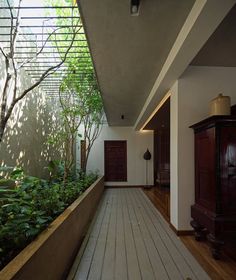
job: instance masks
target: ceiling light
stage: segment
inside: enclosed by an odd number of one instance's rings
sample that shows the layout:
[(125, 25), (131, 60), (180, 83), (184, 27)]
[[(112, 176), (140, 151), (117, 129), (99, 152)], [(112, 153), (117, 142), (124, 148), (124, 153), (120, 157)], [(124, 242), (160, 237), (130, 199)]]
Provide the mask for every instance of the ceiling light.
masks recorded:
[(139, 12), (140, 0), (131, 0), (131, 11), (130, 9), (131, 15), (136, 16), (140, 13)]

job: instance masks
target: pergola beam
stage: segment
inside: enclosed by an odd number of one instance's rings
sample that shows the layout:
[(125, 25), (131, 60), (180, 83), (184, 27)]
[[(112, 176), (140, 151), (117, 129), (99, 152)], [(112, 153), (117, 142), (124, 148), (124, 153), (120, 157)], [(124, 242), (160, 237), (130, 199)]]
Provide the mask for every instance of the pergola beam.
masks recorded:
[(4, 10), (5, 9), (9, 10), (10, 9), (14, 10), (15, 8), (15, 10), (22, 9), (72, 9), (77, 8), (78, 10), (78, 7), (76, 6), (42, 6), (44, 7), (37, 6), (33, 7), (27, 6), (16, 7), (12, 6), (11, 7), (5, 6), (4, 7), (0, 7), (0, 10)]
[[(41, 48), (41, 46), (20, 46), (16, 47), (16, 49), (34, 49)], [(62, 48), (66, 48), (69, 46), (64, 45), (62, 46), (44, 46), (44, 50), (45, 48), (48, 49), (53, 49), (58, 48), (56, 49), (60, 48), (58, 49)], [(76, 46), (71, 47), (73, 48), (88, 48), (87, 46), (83, 46), (76, 45)], [(12, 47), (4, 47), (4, 49), (9, 49)], [(57, 41), (49, 41), (52, 42), (56, 42), (57, 44)], [(88, 52), (80, 52), (83, 53), (90, 53)]]
[[(67, 54), (67, 60), (58, 68), (56, 72), (47, 77), (40, 83), (39, 87), (47, 92), (56, 92), (58, 97), (58, 92), (61, 84), (68, 74), (72, 76), (67, 80), (75, 84), (88, 87), (93, 85), (82, 77), (92, 74), (96, 77), (85, 34), (80, 19), (80, 15), (72, 16), (68, 16), (42, 15), (37, 13), (36, 16), (26, 15), (20, 17), (21, 23), (19, 29), (18, 37), (16, 41), (19, 45), (14, 48), (14, 57), (18, 65), (26, 63), (22, 67), (31, 79), (38, 81), (47, 69), (62, 62), (64, 55)], [(5, 31), (16, 27), (16, 22), (17, 18), (15, 14), (12, 18), (10, 12), (0, 18), (5, 24), (1, 24), (0, 29), (0, 43), (4, 43), (3, 48), (6, 52), (10, 52), (11, 48), (11, 38), (10, 32), (6, 33)], [(72, 9), (78, 9), (78, 6), (50, 6), (42, 7), (38, 6), (34, 7), (0, 7), (0, 11), (5, 10), (10, 11), (22, 9), (32, 10), (43, 9)], [(78, 65), (82, 65), (79, 69), (74, 71), (69, 68), (68, 59), (74, 59), (78, 61)], [(69, 52), (65, 51), (68, 47), (64, 42), (71, 42), (73, 37), (75, 42), (82, 42), (77, 44), (72, 45)], [(55, 19), (68, 19), (68, 22), (56, 22)], [(77, 29), (81, 28), (77, 33), (76, 38), (72, 29), (76, 27)], [(73, 26), (72, 20), (79, 24)], [(33, 19), (33, 23), (28, 21)], [(26, 43), (31, 43), (31, 46)], [(48, 20), (46, 23), (44, 20)]]

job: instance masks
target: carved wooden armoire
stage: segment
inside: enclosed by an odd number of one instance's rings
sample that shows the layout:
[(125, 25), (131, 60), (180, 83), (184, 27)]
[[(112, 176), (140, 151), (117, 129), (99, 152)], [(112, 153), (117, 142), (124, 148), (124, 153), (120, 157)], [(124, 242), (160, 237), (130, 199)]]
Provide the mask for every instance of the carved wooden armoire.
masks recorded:
[(191, 208), (191, 215), (193, 219), (191, 223), (195, 231), (195, 239), (200, 241), (206, 232), (208, 239), (212, 244), (212, 256), (217, 259), (220, 258), (220, 249), (226, 240), (230, 240), (230, 238), (236, 238), (236, 116), (212, 116), (190, 127), (194, 129), (195, 137), (195, 203)]

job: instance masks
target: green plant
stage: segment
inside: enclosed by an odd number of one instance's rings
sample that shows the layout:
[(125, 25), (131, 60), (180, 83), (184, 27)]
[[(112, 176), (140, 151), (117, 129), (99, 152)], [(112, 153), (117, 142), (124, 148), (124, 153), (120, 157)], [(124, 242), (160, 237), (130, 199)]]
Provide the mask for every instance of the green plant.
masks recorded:
[(59, 160), (51, 160), (46, 168), (47, 168), (50, 174), (50, 181), (61, 181), (63, 179), (64, 173), (64, 165), (63, 161)]
[[(83, 138), (85, 142), (85, 159), (82, 163), (81, 169), (86, 173), (87, 160), (92, 147), (99, 134), (103, 120), (103, 105), (98, 85), (91, 58), (88, 54), (89, 50), (85, 36), (82, 32), (76, 36), (80, 39), (74, 42), (73, 46), (80, 54), (80, 59), (72, 57), (68, 57), (65, 64), (67, 68), (65, 72), (63, 72), (59, 93), (59, 99), (62, 112), (61, 117), (63, 125), (63, 129), (56, 134), (50, 136), (49, 141), (53, 144), (61, 144), (64, 151), (63, 157), (65, 165), (64, 172), (64, 180), (66, 181), (69, 174), (75, 168), (74, 148), (79, 126), (83, 131), (79, 136)], [(58, 25), (65, 25), (67, 20), (63, 17), (69, 16), (70, 11), (67, 9), (63, 9), (55, 8), (55, 12), (58, 17), (56, 21)], [(45, 0), (46, 5), (55, 7), (65, 5), (65, 2), (72, 3), (72, 0)], [(69, 29), (64, 34), (58, 35), (57, 38), (63, 41), (68, 40)], [(73, 9), (73, 15), (80, 18), (79, 9)], [(64, 43), (58, 41), (57, 44), (52, 42), (57, 48), (62, 47)], [(84, 71), (81, 69), (87, 69)]]
[[(79, 174), (73, 177), (69, 177), (66, 187), (64, 186), (62, 177), (59, 177), (54, 180), (47, 181), (31, 176), (27, 176), (21, 169), (7, 168), (0, 168), (1, 177), (0, 180), (5, 186), (0, 186), (0, 269), (16, 255), (21, 250), (29, 243), (43, 230), (70, 204), (97, 179), (97, 175), (91, 174), (87, 176)], [(55, 162), (48, 168), (55, 168), (61, 172), (63, 168), (60, 162)], [(11, 185), (6, 184), (6, 182), (11, 182)]]

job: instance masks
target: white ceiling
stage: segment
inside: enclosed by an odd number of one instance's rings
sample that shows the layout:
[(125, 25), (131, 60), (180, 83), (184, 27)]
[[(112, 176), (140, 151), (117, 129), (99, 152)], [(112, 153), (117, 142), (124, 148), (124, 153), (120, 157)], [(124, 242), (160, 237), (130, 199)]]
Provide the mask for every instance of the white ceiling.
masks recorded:
[[(109, 125), (120, 126), (133, 126), (142, 108), (144, 102), (148, 96), (177, 36), (187, 17), (195, 1), (191, 0), (140, 0), (141, 3), (139, 16), (130, 16), (130, 0), (115, 1), (113, 0), (81, 0), (79, 2), (81, 15), (82, 15), (95, 67)], [(124, 119), (121, 119), (121, 115), (124, 115)]]

